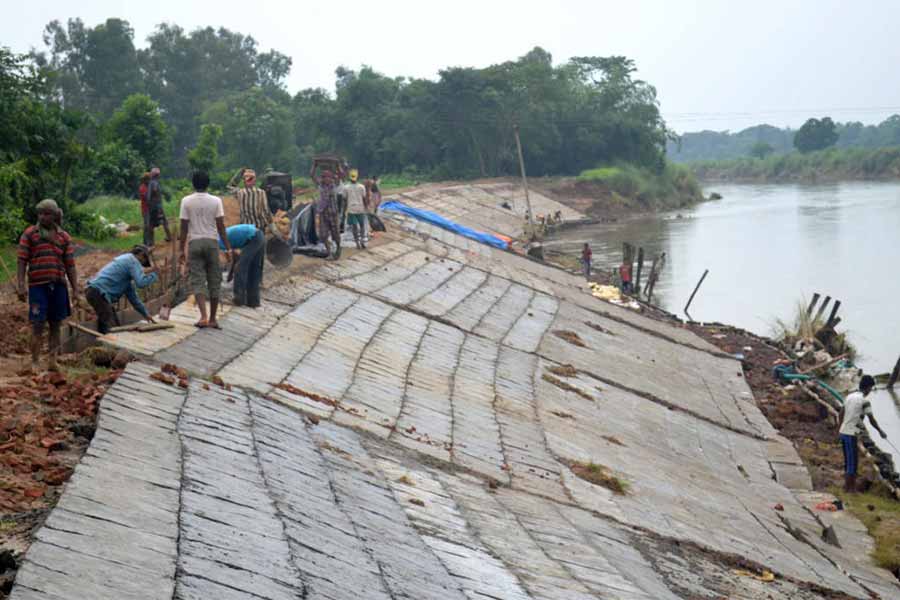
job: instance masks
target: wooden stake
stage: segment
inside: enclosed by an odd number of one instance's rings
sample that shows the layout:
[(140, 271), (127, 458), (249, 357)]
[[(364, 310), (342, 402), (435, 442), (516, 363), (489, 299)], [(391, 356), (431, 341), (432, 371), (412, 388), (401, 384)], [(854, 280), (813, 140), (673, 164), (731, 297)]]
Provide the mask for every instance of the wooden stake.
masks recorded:
[(652, 262), (650, 273), (648, 277), (647, 292), (647, 302), (652, 304), (652, 294), (656, 279), (656, 272), (659, 256), (657, 255)]
[(900, 376), (900, 359), (899, 357), (895, 365), (888, 381), (887, 388), (892, 389), (894, 385), (897, 381)]
[(813, 322), (819, 321), (823, 315), (829, 304), (830, 304), (831, 298), (830, 296), (826, 296), (823, 302), (820, 306), (813, 320)]
[(695, 287), (686, 304), (684, 308), (684, 311), (689, 320), (693, 320), (688, 311), (691, 304), (696, 294), (709, 272), (706, 268), (705, 270)]
[(826, 325), (830, 324), (834, 321), (838, 311), (841, 305), (841, 301), (836, 299)]
[(806, 313), (808, 317), (811, 316), (812, 312), (814, 309), (820, 298), (820, 294), (818, 292), (814, 293), (811, 301), (807, 309)]
[(641, 246), (638, 251), (636, 279), (634, 285), (634, 293), (639, 298), (641, 287), (641, 277), (643, 268), (644, 258), (644, 250)]

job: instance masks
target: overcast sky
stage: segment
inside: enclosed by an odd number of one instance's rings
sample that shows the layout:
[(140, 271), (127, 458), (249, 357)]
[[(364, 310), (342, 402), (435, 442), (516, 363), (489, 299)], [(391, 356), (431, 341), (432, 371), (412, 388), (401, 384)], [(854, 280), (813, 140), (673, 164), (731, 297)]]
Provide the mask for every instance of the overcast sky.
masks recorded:
[(292, 93), (307, 87), (333, 88), (335, 67), (342, 64), (355, 69), (365, 63), (386, 74), (433, 78), (444, 66), (484, 66), (521, 56), (537, 44), (549, 51), (558, 64), (575, 55), (624, 55), (636, 60), (640, 77), (657, 86), (663, 114), (676, 131), (739, 129), (763, 122), (779, 126), (799, 126), (807, 117), (829, 115), (839, 121), (858, 120), (871, 124), (900, 111), (900, 28), (900, 0), (757, 0), (751, 3), (728, 0), (574, 0), (555, 2), (456, 0), (441, 3), (399, 0), (341, 0), (334, 2), (167, 0), (132, 2), (105, 0), (38, 0), (26, 3), (0, 0), (6, 19), (0, 42), (19, 52), (42, 46), (42, 29), (49, 20), (81, 17), (89, 27), (115, 16), (132, 23), (138, 48), (159, 21), (175, 22), (188, 30), (205, 26), (224, 27), (254, 36), (263, 50), (273, 48), (293, 57), (293, 67), (287, 85)]

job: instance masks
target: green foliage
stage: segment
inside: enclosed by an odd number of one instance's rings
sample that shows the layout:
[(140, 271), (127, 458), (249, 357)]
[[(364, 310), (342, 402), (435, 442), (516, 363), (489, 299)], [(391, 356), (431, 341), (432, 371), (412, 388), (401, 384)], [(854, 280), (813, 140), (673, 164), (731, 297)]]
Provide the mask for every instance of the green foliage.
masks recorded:
[(201, 115), (201, 120), (204, 124), (221, 123), (222, 138), (219, 142), (228, 165), (247, 166), (261, 172), (267, 168), (288, 172), (299, 160), (299, 152), (294, 145), (294, 140), (289, 109), (267, 96), (261, 88), (252, 88), (243, 92), (233, 94), (211, 104)]
[(717, 180), (773, 181), (795, 180), (806, 181), (837, 179), (895, 178), (900, 176), (900, 147), (870, 149), (860, 148), (836, 148), (832, 147), (818, 152), (771, 155), (763, 159), (745, 157), (733, 160), (703, 161), (690, 164), (690, 168), (700, 179)]
[(108, 139), (113, 142), (120, 142), (134, 150), (148, 170), (152, 166), (159, 166), (168, 153), (170, 148), (168, 127), (163, 120), (158, 104), (145, 94), (135, 94), (126, 98), (122, 105), (113, 114), (106, 127)]
[(211, 174), (217, 167), (219, 162), (218, 149), (218, 144), (223, 134), (223, 130), (220, 125), (212, 123), (205, 123), (201, 128), (197, 144), (187, 155), (188, 162), (192, 170), (203, 170)]
[(603, 167), (583, 171), (577, 178), (578, 182), (598, 183), (604, 185), (612, 192), (626, 199), (634, 199), (649, 208), (658, 209), (675, 208), (688, 205), (703, 199), (701, 189), (696, 178), (690, 170), (682, 165), (668, 163), (661, 174), (648, 169), (637, 167), (631, 164), (624, 163), (619, 165)]
[(764, 159), (768, 156), (774, 153), (775, 149), (772, 145), (766, 142), (760, 141), (755, 144), (750, 148), (749, 153), (750, 156), (755, 158)]
[(64, 228), (72, 235), (94, 241), (102, 241), (110, 239), (116, 236), (117, 232), (116, 228), (109, 220), (98, 213), (82, 205), (76, 207), (65, 214)]
[[(759, 125), (735, 133), (708, 131), (685, 133), (669, 143), (667, 147), (667, 155), (674, 161), (683, 162), (734, 159), (750, 155), (752, 147), (757, 143), (766, 143), (772, 146), (774, 153), (785, 154), (792, 151), (795, 131), (789, 128), (781, 129), (767, 125)], [(835, 130), (839, 137), (835, 145), (839, 148), (866, 148), (871, 149), (900, 146), (900, 115), (894, 115), (875, 125), (864, 125), (858, 122), (837, 123)]]
[(95, 150), (89, 151), (89, 158), (73, 183), (72, 197), (82, 202), (92, 195), (99, 193), (108, 194), (135, 195), (140, 177), (145, 171), (146, 164), (139, 154), (130, 147), (118, 141), (104, 143)]
[(824, 117), (823, 119), (809, 118), (797, 132), (794, 137), (794, 146), (801, 152), (811, 152), (824, 149), (834, 145), (838, 139), (838, 135), (835, 124), (830, 117)]

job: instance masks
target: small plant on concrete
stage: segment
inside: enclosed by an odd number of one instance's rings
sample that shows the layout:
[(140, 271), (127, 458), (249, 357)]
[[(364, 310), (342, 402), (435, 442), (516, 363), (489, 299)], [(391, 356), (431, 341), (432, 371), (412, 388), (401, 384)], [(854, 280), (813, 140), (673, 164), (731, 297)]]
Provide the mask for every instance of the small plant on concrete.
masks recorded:
[(582, 479), (591, 483), (608, 489), (617, 494), (626, 494), (629, 486), (626, 482), (614, 475), (608, 467), (590, 461), (586, 463), (582, 462), (574, 462), (570, 463), (570, 468), (574, 474)]

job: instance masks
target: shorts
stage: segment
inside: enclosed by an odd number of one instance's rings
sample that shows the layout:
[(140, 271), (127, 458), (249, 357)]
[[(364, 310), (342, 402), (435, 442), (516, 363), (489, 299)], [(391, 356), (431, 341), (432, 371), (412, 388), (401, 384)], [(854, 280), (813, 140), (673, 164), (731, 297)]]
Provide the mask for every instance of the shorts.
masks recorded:
[(67, 286), (65, 282), (56, 282), (31, 286), (28, 291), (29, 303), (29, 319), (32, 323), (55, 322), (60, 322), (69, 317), (71, 313)]
[(167, 225), (167, 221), (162, 204), (157, 204), (148, 207), (148, 227), (153, 228), (163, 225)]
[(222, 271), (219, 254), (218, 240), (203, 238), (189, 241), (188, 252), (189, 278), (192, 291), (196, 295), (203, 295), (212, 300), (217, 300), (220, 296), (222, 277)]
[(852, 476), (857, 474), (858, 462), (858, 448), (856, 436), (841, 434), (840, 438), (842, 445), (845, 467), (845, 473)]
[(365, 213), (348, 213), (347, 222), (350, 226), (355, 225), (363, 226), (366, 219)]

